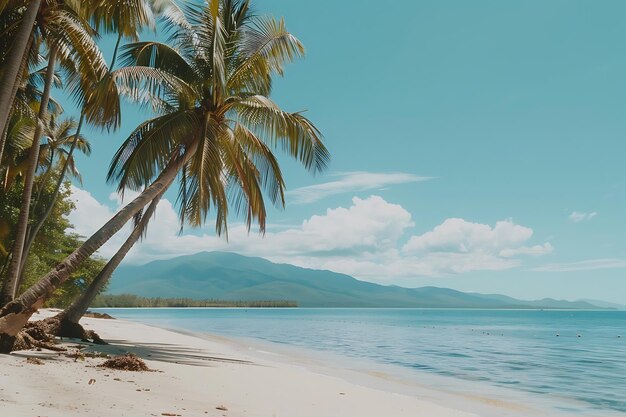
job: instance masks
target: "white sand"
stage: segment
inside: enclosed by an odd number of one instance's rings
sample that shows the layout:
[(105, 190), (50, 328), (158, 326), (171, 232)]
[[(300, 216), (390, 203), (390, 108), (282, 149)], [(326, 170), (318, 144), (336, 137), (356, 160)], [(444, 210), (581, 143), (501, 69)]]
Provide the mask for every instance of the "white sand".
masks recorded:
[[(149, 367), (159, 372), (138, 372), (116, 371), (96, 367), (105, 360), (96, 358), (77, 361), (52, 352), (16, 352), (11, 355), (0, 355), (0, 416), (14, 417), (27, 416), (55, 417), (82, 416), (105, 417), (129, 417), (175, 415), (185, 416), (314, 417), (419, 417), (467, 417), (480, 415), (455, 409), (481, 402), (492, 408), (487, 414), (504, 416), (519, 412), (508, 402), (466, 396), (462, 401), (452, 401), (445, 406), (391, 389), (373, 388), (313, 370), (282, 354), (264, 354), (228, 339), (216, 337), (202, 338), (121, 320), (84, 319), (85, 326), (95, 330), (112, 345), (89, 349), (114, 354), (130, 351), (144, 358)], [(26, 355), (44, 359), (43, 366), (26, 363)], [(50, 313), (35, 314), (34, 320)], [(218, 410), (222, 405), (228, 410)]]

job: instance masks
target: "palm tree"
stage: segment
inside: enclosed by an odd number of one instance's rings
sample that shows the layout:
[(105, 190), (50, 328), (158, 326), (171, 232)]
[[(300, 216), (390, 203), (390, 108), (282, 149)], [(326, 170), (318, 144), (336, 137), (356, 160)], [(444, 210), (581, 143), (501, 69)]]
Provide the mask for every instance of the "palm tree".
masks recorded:
[[(69, 163), (73, 160), (73, 152), (80, 145), (81, 131), (85, 121), (93, 125), (108, 129), (115, 129), (119, 127), (121, 117), (119, 93), (111, 72), (115, 65), (121, 39), (125, 37), (134, 40), (138, 40), (139, 32), (143, 27), (150, 27), (154, 25), (152, 10), (145, 0), (110, 0), (95, 3), (90, 15), (95, 30), (100, 30), (106, 33), (117, 32), (118, 36), (111, 62), (104, 73), (95, 72), (102, 78), (90, 81), (94, 82), (87, 91), (81, 83), (74, 90), (74, 95), (81, 103), (81, 113), (76, 131), (70, 144), (66, 161), (62, 166), (52, 198), (46, 209), (33, 226), (28, 228), (28, 235), (25, 242), (18, 274), (20, 281), (30, 248), (41, 228), (50, 215), (57, 199), (68, 168), (72, 168)], [(20, 289), (18, 284), (15, 289)], [(37, 199), (35, 206), (39, 203)]]
[[(93, 81), (99, 79), (106, 70), (106, 65), (93, 38), (95, 34), (83, 17), (86, 13), (82, 2), (77, 2), (74, 9), (69, 2), (58, 2), (54, 0), (47, 0), (37, 20), (37, 33), (48, 45), (48, 64), (44, 83), (42, 99), (38, 114), (38, 121), (34, 134), (33, 145), (38, 144), (43, 130), (43, 124), (47, 117), (47, 107), (58, 57), (61, 64), (73, 77), (70, 81), (74, 93), (87, 90)], [(39, 146), (31, 146), (28, 161), (28, 166), (24, 178), (24, 187), (22, 203), (16, 229), (10, 261), (0, 300), (4, 302), (10, 301), (17, 295), (18, 285), (30, 214), (30, 206), (36, 169), (39, 159)]]
[(145, 206), (161, 195), (180, 173), (179, 203), (181, 221), (195, 226), (203, 223), (210, 209), (216, 210), (216, 232), (225, 233), (229, 204), (234, 205), (237, 213), (244, 214), (248, 227), (256, 220), (262, 232), (265, 227), (265, 206), (263, 190), (268, 192), (271, 202), (284, 205), (284, 179), (272, 150), (281, 148), (313, 172), (324, 170), (329, 158), (316, 127), (300, 113), (287, 113), (269, 99), (272, 74), (282, 74), (286, 63), (303, 54), (303, 45), (285, 29), (285, 22), (251, 15), (248, 1), (212, 0), (204, 9), (191, 5), (184, 12), (171, 6), (164, 15), (172, 29), (172, 46), (156, 42), (139, 42), (125, 47), (124, 62), (133, 65), (115, 70), (115, 77), (124, 93), (153, 107), (160, 114), (138, 127), (124, 143), (113, 159), (108, 178), (118, 183), (120, 190), (133, 189), (144, 190), (54, 269), (21, 295), (0, 309), (0, 351), (10, 350), (17, 333), (36, 309), (67, 279), (72, 271), (99, 248)]
[[(29, 74), (26, 84), (17, 90), (10, 120), (5, 132), (6, 150), (0, 163), (0, 169), (4, 170), (3, 174), (2, 187), (6, 191), (11, 187), (16, 178), (24, 176), (28, 163), (28, 151), (32, 144), (37, 118), (37, 113), (43, 93), (36, 85), (43, 84), (46, 69)], [(53, 117), (62, 113), (64, 109), (50, 96), (48, 103), (47, 113)], [(52, 84), (58, 89), (62, 86), (60, 78), (56, 74)]]
[[(32, 204), (33, 217), (38, 220), (28, 227), (27, 238), (23, 248), (22, 259), (18, 276), (20, 277), (16, 286), (18, 290), (23, 279), (23, 271), (31, 248), (39, 231), (51, 213), (60, 192), (67, 171), (80, 181), (80, 175), (76, 167), (73, 151), (77, 149), (87, 156), (91, 153), (91, 146), (88, 140), (77, 132), (73, 133), (78, 124), (72, 119), (66, 119), (57, 124), (55, 117), (51, 119), (43, 134), (47, 139), (47, 143), (40, 146), (40, 153), (44, 154), (47, 164), (45, 171), (42, 175), (38, 192)], [(36, 213), (41, 203), (42, 192), (57, 160), (61, 168), (57, 180), (51, 199), (41, 214)]]
[[(119, 94), (112, 71), (115, 66), (121, 40), (127, 38), (135, 41), (139, 39), (139, 33), (142, 28), (147, 27), (154, 28), (154, 19), (153, 12), (158, 13), (166, 9), (170, 2), (166, 0), (153, 1), (139, 0), (117, 0), (113, 1), (104, 1), (95, 8), (92, 17), (95, 30), (118, 34), (109, 69), (102, 79), (98, 81), (93, 89), (88, 92), (80, 91), (78, 92), (83, 101), (81, 114), (75, 138), (79, 136), (85, 118), (93, 124), (117, 128), (120, 121), (120, 99)], [(96, 281), (106, 283), (108, 277), (104, 278), (107, 272), (109, 276), (133, 245), (135, 238), (124, 254), (118, 255), (119, 260), (115, 266), (114, 257), (107, 265)], [(45, 221), (51, 211), (52, 205), (50, 205), (45, 215), (40, 219), (26, 243), (26, 247), (30, 247), (38, 231)], [(65, 173), (65, 166), (61, 173), (55, 195), (57, 195)], [(76, 139), (69, 151), (70, 158), (75, 148)], [(26, 260), (23, 256), (21, 269), (22, 271)], [(87, 291), (89, 300), (92, 291)]]
[(24, 189), (22, 199), (22, 204), (16, 229), (12, 252), (7, 275), (3, 286), (0, 300), (7, 302), (13, 299), (16, 295), (22, 252), (26, 234), (29, 215), (31, 198), (36, 170), (39, 160), (39, 138), (42, 129), (41, 122), (46, 118), (46, 114), (56, 59), (57, 51), (57, 47), (52, 47), (49, 52), (48, 62), (48, 66), (42, 100), (38, 116), (39, 121), (36, 126), (34, 135), (34, 139), (30, 148), (27, 168), (24, 177)]
[[(65, 119), (58, 122), (56, 117), (51, 117), (47, 125), (44, 129), (43, 135), (47, 143), (40, 145), (40, 155), (44, 161), (45, 165), (41, 180), (41, 184), (45, 184), (50, 176), (56, 163), (62, 166), (67, 165), (70, 173), (82, 183), (80, 174), (76, 167), (75, 159), (70, 153), (70, 148), (75, 140), (77, 143), (76, 148), (88, 157), (91, 152), (91, 145), (88, 139), (83, 136), (75, 133), (77, 125), (76, 121), (72, 118)], [(37, 196), (35, 197), (32, 210), (35, 212), (39, 204), (43, 188), (40, 183), (38, 188)]]

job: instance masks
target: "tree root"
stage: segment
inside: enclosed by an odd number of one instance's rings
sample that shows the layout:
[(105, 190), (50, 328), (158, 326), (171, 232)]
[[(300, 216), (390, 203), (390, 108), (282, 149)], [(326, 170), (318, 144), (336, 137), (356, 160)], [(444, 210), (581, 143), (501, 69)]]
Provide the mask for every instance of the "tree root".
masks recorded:
[(53, 340), (50, 340), (49, 335), (44, 333), (43, 336), (37, 328), (25, 328), (23, 331), (19, 332), (13, 345), (13, 351), (35, 349), (46, 349), (58, 352), (66, 351), (67, 349), (55, 344)]
[(94, 331), (84, 329), (83, 326), (78, 323), (71, 322), (64, 317), (63, 313), (60, 313), (55, 316), (47, 318), (41, 321), (47, 326), (47, 332), (52, 335), (60, 337), (74, 338), (100, 345), (104, 345), (108, 344)]
[(106, 345), (107, 343), (99, 337), (97, 333), (91, 330), (85, 330), (80, 324), (74, 323), (64, 319), (61, 312), (61, 314), (38, 321), (28, 322), (24, 327), (17, 335), (13, 344), (12, 351), (36, 349), (46, 349), (59, 352), (68, 350), (56, 344), (55, 336), (80, 339), (83, 341), (90, 342), (101, 345)]

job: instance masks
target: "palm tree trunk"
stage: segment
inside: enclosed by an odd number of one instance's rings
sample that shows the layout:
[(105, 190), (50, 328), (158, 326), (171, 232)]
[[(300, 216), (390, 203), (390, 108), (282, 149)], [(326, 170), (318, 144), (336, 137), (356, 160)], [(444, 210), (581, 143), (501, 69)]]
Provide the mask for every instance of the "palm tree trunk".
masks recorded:
[(33, 140), (29, 154), (29, 163), (24, 180), (24, 188), (22, 198), (22, 204), (16, 228), (16, 233), (14, 241), (14, 247), (6, 278), (0, 300), (1, 303), (6, 303), (14, 299), (16, 295), (23, 250), (29, 218), (31, 200), (35, 175), (39, 160), (39, 152), (40, 148), (39, 143), (43, 128), (43, 124), (47, 116), (47, 110), (54, 73), (57, 51), (56, 47), (52, 46), (49, 51), (48, 64), (43, 92), (38, 117), (38, 121)]
[(140, 220), (124, 243), (83, 293), (61, 314), (62, 320), (77, 324), (83, 316), (95, 298), (106, 284), (109, 280), (112, 274), (133, 246), (140, 238), (146, 229), (148, 223), (155, 211), (162, 194), (155, 198), (152, 202)]
[[(28, 228), (28, 232), (26, 241), (24, 245), (20, 267), (18, 274), (18, 281), (16, 287), (18, 291), (23, 280), (24, 267), (31, 248), (38, 233), (41, 228), (50, 215), (55, 205), (68, 168), (69, 164), (78, 141), (84, 119), (84, 112), (80, 118), (74, 138), (54, 189), (51, 200), (42, 216), (39, 218), (34, 226)], [(38, 197), (33, 209), (33, 215), (36, 216), (36, 209), (39, 203), (39, 199)]]
[(55, 156), (53, 148), (50, 148), (50, 157), (48, 165), (44, 173), (39, 180), (40, 184), (38, 188), (36, 197), (33, 199), (34, 203), (31, 209), (32, 213), (35, 214), (39, 205), (43, 191), (52, 171), (54, 163), (54, 158)]
[[(33, 27), (41, 4), (41, 0), (30, 0), (17, 32), (13, 45), (6, 62), (3, 65), (5, 72), (0, 82), (0, 133), (4, 132), (8, 122), (13, 100), (14, 92), (14, 86), (19, 85), (20, 68), (28, 48), (29, 40), (33, 31)], [(0, 158), (4, 149), (5, 142), (4, 137), (0, 135)]]
[(69, 277), (80, 265), (103, 245), (117, 232), (137, 213), (145, 206), (166, 190), (168, 184), (173, 182), (178, 172), (196, 151), (198, 142), (194, 142), (185, 152), (182, 156), (173, 160), (154, 182), (137, 197), (123, 208), (79, 247), (47, 274), (16, 299), (5, 305), (0, 310), (0, 353), (6, 353), (11, 351), (17, 334), (23, 327), (34, 312), (43, 306), (45, 302), (59, 286), (65, 282)]
[[(20, 68), (13, 87), (10, 98), (10, 103), (14, 103), (15, 98), (22, 82), (22, 75), (27, 72), (28, 64), (29, 52), (34, 40), (34, 36), (32, 32), (27, 44), (26, 51), (23, 56)], [(8, 136), (6, 130), (8, 130), (8, 122), (5, 126), (5, 131), (0, 139), (0, 161), (2, 160), (4, 148), (4, 145)], [(7, 120), (10, 120), (14, 111), (13, 105), (11, 106)]]

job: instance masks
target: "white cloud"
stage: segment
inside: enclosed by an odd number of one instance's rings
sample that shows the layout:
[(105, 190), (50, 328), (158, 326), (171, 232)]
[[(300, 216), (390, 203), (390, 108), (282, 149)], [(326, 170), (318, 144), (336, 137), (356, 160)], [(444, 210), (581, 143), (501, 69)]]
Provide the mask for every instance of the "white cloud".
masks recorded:
[(286, 194), (292, 198), (291, 203), (296, 204), (302, 204), (311, 203), (336, 194), (349, 193), (368, 190), (381, 189), (390, 185), (427, 181), (432, 179), (432, 177), (424, 177), (406, 173), (383, 173), (361, 172), (346, 172), (334, 174), (339, 179), (323, 183), (294, 189), (287, 192)]
[(513, 257), (518, 255), (522, 255), (533, 256), (533, 257), (545, 255), (551, 253), (554, 249), (552, 245), (548, 242), (541, 245), (536, 245), (529, 247), (524, 246), (519, 248), (513, 249), (503, 249), (499, 255), (506, 258)]
[[(244, 225), (238, 224), (231, 225), (228, 242), (212, 233), (178, 235), (179, 227), (177, 214), (168, 199), (161, 201), (149, 228), (146, 239), (131, 250), (125, 262), (140, 263), (203, 251), (224, 250), (317, 269), (328, 269), (379, 282), (391, 282), (395, 279), (423, 276), (436, 276), (480, 270), (503, 270), (519, 266), (523, 255), (542, 255), (553, 250), (550, 243), (526, 247), (533, 234), (531, 229), (514, 223), (510, 220), (499, 221), (493, 226), (456, 219), (448, 219), (428, 232), (410, 237), (404, 245), (409, 229), (414, 227), (411, 214), (400, 205), (392, 204), (377, 195), (366, 198), (353, 198), (351, 206), (328, 209), (324, 214), (315, 215), (296, 226), (276, 231), (268, 231), (264, 237), (248, 232)], [(70, 218), (77, 226), (77, 232), (87, 235), (99, 227), (114, 214), (110, 208), (97, 206), (95, 199), (85, 191), (76, 190), (74, 196), (77, 206)], [(104, 256), (111, 256), (123, 241), (130, 230), (127, 226), (99, 252)]]
[(597, 212), (592, 212), (588, 213), (584, 212), (579, 212), (573, 211), (568, 217), (569, 220), (576, 223), (578, 222), (591, 220), (592, 219), (597, 216)]
[(432, 230), (421, 235), (411, 237), (407, 243), (403, 246), (402, 251), (411, 261), (412, 267), (420, 267), (429, 266), (424, 275), (435, 275), (466, 272), (477, 270), (500, 270), (512, 268), (521, 265), (517, 255), (543, 255), (552, 251), (550, 243), (528, 247), (523, 245), (533, 236), (533, 229), (516, 224), (511, 220), (505, 220), (496, 222), (495, 226), (471, 222), (458, 218), (449, 218)]
[(549, 264), (531, 269), (532, 271), (551, 272), (563, 272), (582, 271), (604, 269), (621, 269), (626, 268), (626, 260), (622, 259), (612, 259), (595, 259), (569, 263)]
[(517, 248), (531, 237), (533, 233), (532, 229), (514, 224), (511, 220), (500, 221), (492, 228), (488, 225), (469, 222), (459, 218), (449, 218), (431, 231), (419, 236), (413, 236), (402, 250), (408, 253), (435, 252), (467, 253), (481, 251), (491, 251), (501, 249)]
[(87, 237), (97, 230), (107, 220), (113, 216), (116, 212), (111, 208), (102, 204), (97, 200), (88, 192), (72, 185), (71, 190), (72, 194), (71, 197), (77, 208), (71, 212), (69, 216), (69, 220), (73, 227), (74, 232)]

